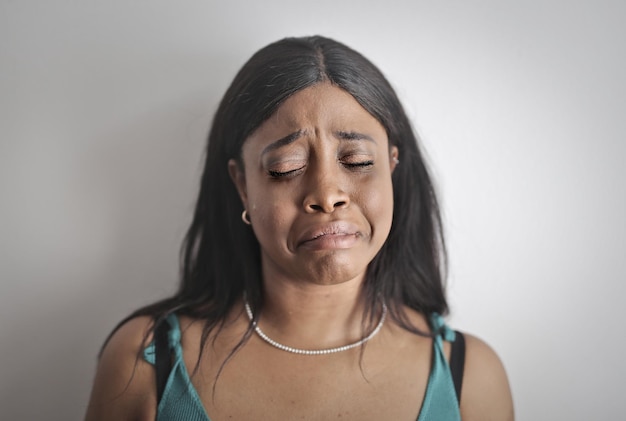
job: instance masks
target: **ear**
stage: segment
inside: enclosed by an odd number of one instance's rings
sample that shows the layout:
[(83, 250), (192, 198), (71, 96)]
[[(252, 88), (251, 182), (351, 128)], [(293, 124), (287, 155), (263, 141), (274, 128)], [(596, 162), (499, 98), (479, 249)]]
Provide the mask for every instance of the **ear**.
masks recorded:
[(244, 208), (247, 209), (247, 190), (246, 186), (245, 173), (236, 160), (230, 159), (228, 162), (228, 169), (230, 177), (236, 188), (242, 201)]
[(395, 168), (399, 163), (399, 152), (397, 146), (391, 146), (389, 153), (390, 165), (390, 169), (392, 174)]

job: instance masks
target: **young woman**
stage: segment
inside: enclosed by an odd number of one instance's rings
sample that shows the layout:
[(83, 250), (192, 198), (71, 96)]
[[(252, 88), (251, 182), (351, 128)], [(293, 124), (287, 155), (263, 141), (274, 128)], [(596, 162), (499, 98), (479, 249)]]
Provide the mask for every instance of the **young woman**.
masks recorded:
[(448, 310), (444, 292), (442, 270), (445, 255), (437, 200), (412, 128), (395, 93), (380, 71), (360, 54), (342, 44), (323, 37), (287, 38), (261, 49), (240, 70), (220, 103), (210, 132), (203, 176), (195, 213), (183, 247), (181, 286), (175, 296), (137, 311), (119, 324), (103, 347), (87, 416), (87, 420), (275, 420), (340, 418), (350, 420), (513, 420), (512, 402), (506, 375), (497, 355), (478, 338), (450, 330), (441, 318)]

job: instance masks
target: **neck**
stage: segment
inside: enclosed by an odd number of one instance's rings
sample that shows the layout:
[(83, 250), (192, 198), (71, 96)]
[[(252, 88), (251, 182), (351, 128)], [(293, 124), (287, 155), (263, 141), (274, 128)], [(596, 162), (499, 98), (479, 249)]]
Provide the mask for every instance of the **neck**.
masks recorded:
[(276, 277), (264, 282), (264, 304), (262, 312), (259, 316), (259, 326), (274, 340), (296, 348), (315, 349), (341, 346), (355, 341), (368, 334), (370, 327), (366, 326), (364, 332), (363, 319), (365, 308), (362, 291), (362, 278), (354, 279), (337, 285), (319, 285), (282, 280)]

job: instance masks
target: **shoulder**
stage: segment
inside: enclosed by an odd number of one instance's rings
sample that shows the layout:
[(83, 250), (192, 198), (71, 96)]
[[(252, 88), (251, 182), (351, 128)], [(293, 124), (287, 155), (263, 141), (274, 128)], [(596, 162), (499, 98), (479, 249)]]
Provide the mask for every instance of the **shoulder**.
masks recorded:
[(142, 316), (130, 320), (117, 329), (110, 338), (105, 347), (99, 360), (86, 418), (86, 420), (115, 419), (154, 419), (156, 412), (156, 393), (155, 384), (156, 380), (153, 367), (142, 358), (143, 349), (153, 339), (148, 334), (153, 323), (152, 317)]
[(503, 364), (497, 354), (487, 343), (472, 335), (464, 333), (466, 344), (466, 354), (461, 399), (461, 410), (463, 421), (470, 421), (477, 420), (484, 421), (495, 420), (514, 421), (512, 397), (508, 380)]

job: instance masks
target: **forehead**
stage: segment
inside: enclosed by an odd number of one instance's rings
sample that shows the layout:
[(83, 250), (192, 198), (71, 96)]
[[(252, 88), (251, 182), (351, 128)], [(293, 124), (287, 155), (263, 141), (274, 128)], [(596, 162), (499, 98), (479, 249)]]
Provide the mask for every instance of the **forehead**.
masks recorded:
[(387, 143), (386, 132), (382, 125), (347, 92), (329, 83), (321, 83), (306, 88), (292, 95), (278, 108), (274, 114), (250, 135), (244, 145), (251, 143), (265, 143), (297, 131), (309, 133), (321, 133), (337, 131), (352, 131), (365, 132), (380, 142)]

